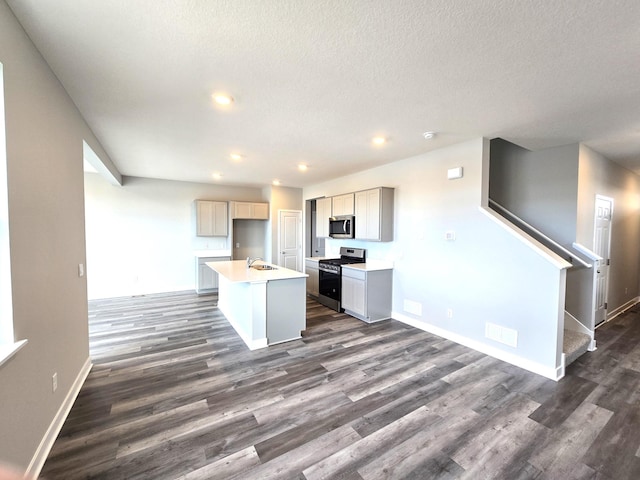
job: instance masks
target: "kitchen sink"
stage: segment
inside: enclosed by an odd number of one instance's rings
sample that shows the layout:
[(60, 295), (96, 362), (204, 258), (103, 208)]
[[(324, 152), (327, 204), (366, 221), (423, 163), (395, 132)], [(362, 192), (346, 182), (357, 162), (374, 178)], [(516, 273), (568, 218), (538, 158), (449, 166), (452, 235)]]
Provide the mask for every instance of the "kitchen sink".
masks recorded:
[(261, 264), (257, 264), (259, 265), (252, 265), (251, 268), (258, 270), (275, 270), (278, 268), (270, 265)]

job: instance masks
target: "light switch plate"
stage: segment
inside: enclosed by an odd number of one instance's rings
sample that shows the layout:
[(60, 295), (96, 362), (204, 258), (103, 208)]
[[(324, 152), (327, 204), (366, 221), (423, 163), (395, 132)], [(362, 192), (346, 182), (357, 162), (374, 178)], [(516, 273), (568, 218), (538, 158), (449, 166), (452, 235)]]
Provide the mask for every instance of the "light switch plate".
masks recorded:
[(447, 174), (447, 178), (451, 180), (451, 179), (455, 179), (462, 178), (463, 176), (463, 167), (458, 167), (454, 168), (448, 169)]

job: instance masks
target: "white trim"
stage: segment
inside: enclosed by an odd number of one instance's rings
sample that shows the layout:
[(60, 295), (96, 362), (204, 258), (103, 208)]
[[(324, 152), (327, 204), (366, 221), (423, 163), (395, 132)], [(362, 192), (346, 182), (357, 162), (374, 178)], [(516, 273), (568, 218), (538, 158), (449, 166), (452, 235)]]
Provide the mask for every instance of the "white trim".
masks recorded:
[[(301, 339), (302, 338), (301, 334), (300, 336), (293, 337), (288, 339), (282, 340), (276, 342), (272, 342), (271, 344), (264, 346), (271, 346), (292, 341)], [(265, 341), (269, 339), (264, 339)], [(260, 348), (264, 348), (262, 347), (257, 347)]]
[(480, 352), (511, 364), (555, 381), (557, 381), (564, 377), (564, 363), (557, 367), (550, 367), (534, 362), (522, 357), (499, 349), (483, 343), (418, 320), (397, 312), (392, 312), (392, 318), (406, 324), (427, 332), (434, 334)]
[[(593, 239), (592, 243), (595, 249), (597, 231), (596, 226), (598, 218), (598, 208), (597, 204), (599, 200), (610, 203), (610, 210), (609, 227), (606, 258), (602, 257), (596, 266), (599, 267), (600, 263), (611, 259), (611, 247), (613, 224), (614, 198), (598, 194), (596, 193), (594, 203)], [(610, 270), (609, 265), (606, 265), (607, 269), (606, 271), (604, 299), (605, 306), (604, 311), (605, 312), (603, 324), (618, 315), (616, 314), (612, 316), (608, 313), (607, 305), (609, 298), (610, 274)], [(594, 271), (594, 325), (596, 321), (598, 283), (597, 274), (601, 271), (597, 267)]]
[(538, 253), (539, 255), (547, 260), (559, 269), (567, 269), (572, 267), (572, 264), (567, 261), (523, 231), (517, 228), (506, 219), (490, 208), (480, 206), (478, 209), (489, 218), (527, 246)]
[(268, 347), (268, 339), (266, 338), (262, 338), (264, 339), (259, 339), (247, 342), (245, 342), (250, 350), (255, 350), (264, 348)]
[(538, 237), (543, 239), (568, 256), (575, 259), (580, 264), (587, 268), (591, 268), (592, 266), (570, 251), (565, 248), (560, 244), (537, 229), (524, 220), (493, 200), (489, 198), (489, 205), (496, 207), (506, 215), (510, 217), (530, 231), (536, 234)]
[(61, 429), (93, 365), (89, 356), (78, 374), (64, 400), (41, 441), (25, 473), (25, 478), (37, 478), (39, 475)]
[(10, 344), (0, 344), (0, 367), (3, 365), (11, 358), (28, 343), (28, 339), (24, 339)]
[(565, 375), (566, 360), (566, 356), (564, 352), (563, 354), (562, 352), (560, 362), (561, 362), (560, 366), (556, 369), (556, 381), (558, 381), (564, 377)]
[(619, 307), (618, 307), (607, 314), (607, 319), (599, 325), (602, 325), (612, 320), (618, 316), (624, 313), (635, 305), (640, 303), (640, 295), (627, 302)]
[(3, 66), (0, 62), (0, 256), (2, 260), (0, 264), (0, 345), (3, 349), (8, 348), (5, 360), (15, 353), (15, 345), (12, 290), (11, 261), (9, 222), (8, 189), (7, 151), (6, 144), (5, 103), (3, 77)]
[(285, 267), (284, 262), (281, 263), (282, 247), (282, 230), (281, 215), (288, 212), (291, 213), (299, 214), (297, 229), (297, 234), (300, 240), (300, 247), (296, 255), (297, 262), (299, 262), (299, 269), (298, 271), (303, 273), (305, 269), (304, 248), (303, 216), (303, 210), (283, 209), (278, 209), (277, 232), (277, 262), (272, 262), (278, 265)]
[(591, 260), (595, 262), (603, 260), (602, 259), (602, 257), (601, 257), (591, 250), (581, 244), (575, 242), (572, 244), (574, 249), (575, 249), (586, 256)]
[(250, 350), (255, 350), (268, 347), (268, 340), (266, 337), (258, 339), (252, 339), (241, 327), (235, 320), (232, 316), (226, 314), (220, 306), (220, 303), (218, 303), (218, 307), (233, 328)]

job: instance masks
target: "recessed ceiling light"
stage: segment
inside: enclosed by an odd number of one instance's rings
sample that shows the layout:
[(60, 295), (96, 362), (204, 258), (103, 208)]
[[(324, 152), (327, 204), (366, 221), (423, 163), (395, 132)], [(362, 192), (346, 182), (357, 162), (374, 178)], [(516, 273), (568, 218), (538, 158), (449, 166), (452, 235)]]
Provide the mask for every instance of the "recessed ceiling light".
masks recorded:
[(435, 132), (429, 131), (425, 132), (424, 131), (423, 135), (425, 139), (431, 139), (435, 136)]
[(230, 156), (232, 160), (239, 161), (243, 159), (243, 155), (237, 153), (232, 153)]
[(231, 104), (234, 100), (233, 97), (227, 94), (221, 93), (216, 93), (214, 94), (213, 95), (213, 100), (218, 104), (223, 106), (227, 106)]
[(278, 179), (274, 179), (272, 183), (274, 184), (272, 185), (278, 186), (280, 185), (280, 181)]
[(381, 136), (377, 136), (372, 139), (372, 142), (376, 145), (382, 145), (386, 142), (386, 138)]
[(308, 170), (308, 166), (305, 164), (299, 164), (298, 167), (299, 170), (302, 171), (306, 171)]
[(222, 173), (218, 172), (216, 172), (212, 174), (212, 177), (217, 180), (219, 180), (223, 177)]

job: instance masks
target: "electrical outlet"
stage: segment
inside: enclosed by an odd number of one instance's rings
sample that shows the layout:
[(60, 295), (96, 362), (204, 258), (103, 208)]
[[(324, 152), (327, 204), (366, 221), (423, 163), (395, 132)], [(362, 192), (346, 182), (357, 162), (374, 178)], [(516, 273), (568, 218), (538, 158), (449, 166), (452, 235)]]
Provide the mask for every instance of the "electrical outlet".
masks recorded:
[(78, 264), (78, 275), (79, 277), (83, 277), (84, 275), (84, 265), (85, 264), (82, 263)]
[(58, 384), (57, 372), (55, 372), (52, 377), (52, 392), (54, 392), (57, 390)]
[(452, 317), (453, 319), (453, 310), (450, 308), (448, 308), (447, 311), (447, 318), (451, 319)]

